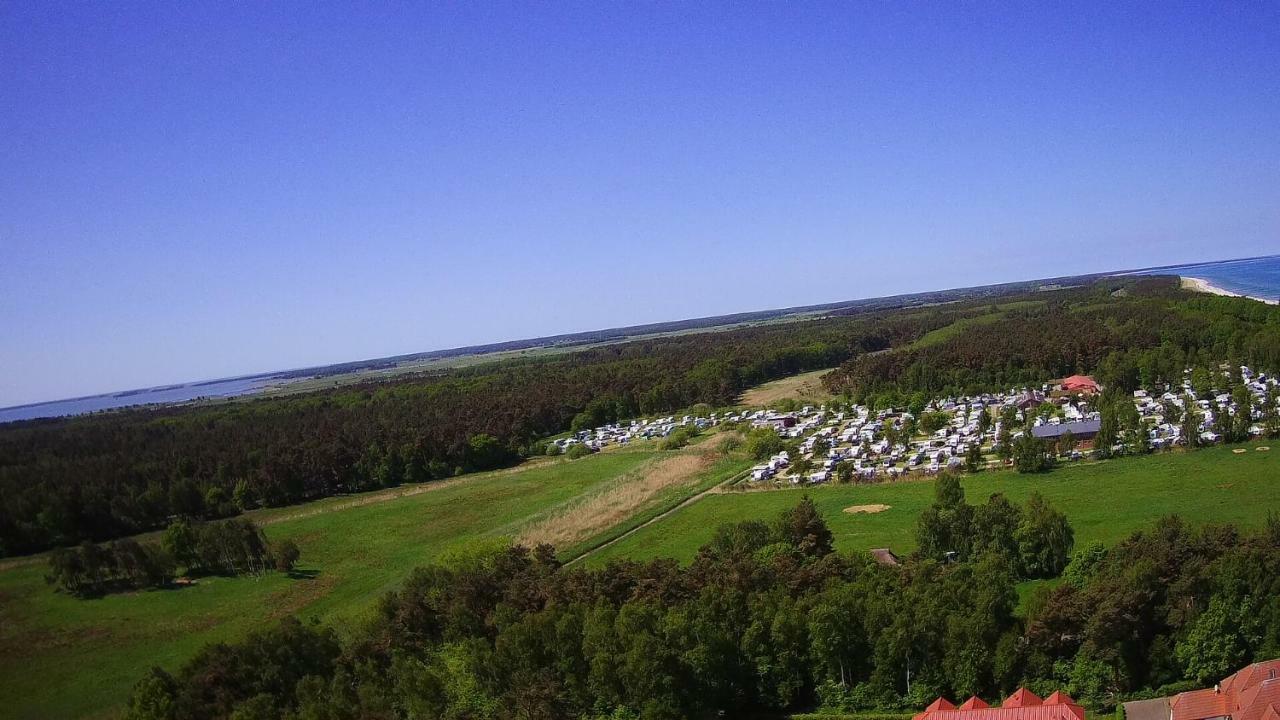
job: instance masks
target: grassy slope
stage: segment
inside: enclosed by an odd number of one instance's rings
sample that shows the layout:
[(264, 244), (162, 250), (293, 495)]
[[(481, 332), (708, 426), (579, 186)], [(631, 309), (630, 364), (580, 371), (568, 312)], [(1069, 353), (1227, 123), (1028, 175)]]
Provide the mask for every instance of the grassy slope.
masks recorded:
[(939, 344), (958, 336), (967, 329), (973, 326), (989, 324), (996, 322), (1004, 317), (1008, 311), (1028, 309), (1045, 305), (1044, 301), (1029, 300), (1011, 302), (995, 305), (996, 311), (961, 319), (943, 327), (931, 331), (925, 334), (908, 347), (917, 349)]
[(493, 473), (444, 484), (429, 491), (388, 501), (350, 507), (352, 498), (333, 498), (306, 506), (259, 513), (270, 538), (292, 537), (302, 549), (301, 569), (317, 573), (313, 579), (294, 579), (274, 573), (261, 578), (207, 579), (190, 588), (112, 596), (96, 600), (78, 600), (53, 592), (42, 580), (44, 565), (32, 562), (0, 572), (0, 717), (42, 717), (111, 716), (135, 682), (150, 665), (177, 666), (206, 642), (234, 638), (272, 618), (295, 613), (304, 618), (346, 619), (359, 617), (382, 592), (398, 584), (412, 567), (482, 539), (514, 536), (519, 527), (558, 506), (602, 486), (653, 458), (657, 453), (649, 448), (603, 453), (576, 461), (544, 464), (520, 471)]
[(821, 385), (821, 377), (834, 369), (832, 368), (808, 372), (765, 383), (747, 390), (742, 396), (740, 405), (750, 408), (767, 406), (781, 399), (792, 398), (811, 403), (823, 403), (833, 396)]
[[(1228, 448), (1212, 448), (1189, 454), (1177, 453), (1068, 467), (1038, 477), (1005, 471), (965, 478), (964, 485), (970, 502), (981, 502), (992, 492), (1002, 492), (1018, 502), (1037, 490), (1068, 515), (1075, 529), (1078, 546), (1096, 541), (1112, 544), (1164, 514), (1176, 513), (1195, 523), (1215, 521), (1258, 527), (1269, 512), (1280, 511), (1280, 450), (1259, 453), (1251, 447), (1248, 453), (1236, 455)], [(595, 566), (613, 557), (645, 558), (670, 555), (687, 561), (712, 535), (717, 524), (750, 519), (769, 519), (808, 492), (833, 528), (838, 549), (847, 551), (889, 546), (899, 553), (914, 549), (913, 532), (917, 516), (932, 501), (933, 483), (927, 480), (887, 484), (713, 494), (587, 558)], [(842, 512), (848, 506), (878, 503), (892, 506), (882, 513), (853, 515)]]

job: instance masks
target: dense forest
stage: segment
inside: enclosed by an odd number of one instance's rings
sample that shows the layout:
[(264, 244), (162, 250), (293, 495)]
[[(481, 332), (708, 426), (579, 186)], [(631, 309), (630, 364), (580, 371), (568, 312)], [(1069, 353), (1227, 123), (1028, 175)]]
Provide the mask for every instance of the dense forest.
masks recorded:
[(1246, 364), (1262, 372), (1280, 370), (1280, 308), (1238, 298), (1189, 295), (1160, 277), (1112, 290), (1110, 297), (1100, 301), (1097, 291), (1109, 286), (1105, 281), (1095, 285), (1093, 294), (1069, 291), (1045, 296), (1045, 302), (1003, 312), (993, 310), (940, 342), (908, 345), (888, 352), (857, 355), (823, 379), (830, 389), (884, 405), (901, 403), (903, 397), (957, 395), (1040, 383), (1078, 373), (1094, 373), (1102, 383), (1126, 391), (1168, 383), (1181, 384), (1187, 368), (1216, 368), (1219, 363)]
[(532, 451), (537, 440), (573, 427), (589, 427), (622, 418), (677, 409), (699, 403), (730, 404), (744, 387), (798, 372), (834, 366), (847, 357), (905, 341), (930, 327), (921, 321), (874, 317), (797, 322), (612, 345), (539, 359), (517, 360), (461, 369), (436, 377), (412, 378), (290, 397), (240, 401), (213, 406), (130, 411), (61, 420), (24, 422), (0, 427), (0, 554), (19, 554), (88, 540), (99, 541), (165, 526), (171, 517), (218, 518), (260, 505), (276, 506), (332, 495), (429, 480), (511, 464)]
[[(600, 569), (561, 568), (551, 547), (498, 549), (415, 571), (401, 588), (384, 596), (370, 622), (340, 637), (333, 628), (290, 620), (238, 643), (209, 645), (174, 673), (156, 667), (135, 685), (128, 710), (133, 720), (293, 717), (299, 720), (374, 718), (645, 718), (731, 717), (818, 707), (836, 711), (919, 710), (937, 695), (998, 697), (1023, 684), (1042, 695), (1061, 688), (1098, 712), (1122, 700), (1210, 684), (1252, 660), (1280, 654), (1280, 519), (1251, 536), (1229, 527), (1188, 528), (1176, 517), (1165, 518), (1113, 547), (1072, 548), (1070, 527), (1056, 510), (1035, 497), (1022, 509), (996, 494), (978, 506), (967, 503), (958, 479), (945, 477), (917, 530), (922, 550), (900, 566), (876, 564), (868, 554), (833, 553), (830, 531), (807, 499), (773, 521), (723, 525), (687, 568), (673, 561), (615, 562)], [(1065, 567), (1060, 585), (1043, 587), (1018, 615), (1015, 582), (1021, 577), (1054, 575)], [(963, 555), (948, 563), (947, 549), (963, 546)]]
[[(1183, 292), (1173, 278), (1110, 278), (1074, 288), (894, 310), (845, 310), (846, 315), (612, 344), (577, 351), (477, 365), (432, 376), (419, 376), (292, 396), (209, 405), (126, 411), (74, 418), (0, 425), (0, 556), (115, 538), (166, 526), (173, 518), (217, 519), (257, 506), (275, 506), (509, 465), (539, 449), (541, 439), (566, 430), (702, 404), (730, 405), (744, 388), (794, 373), (840, 365), (825, 381), (837, 392), (883, 404), (955, 391), (991, 389), (1097, 369), (1104, 380), (1121, 386), (1174, 378), (1183, 367), (1236, 359), (1267, 370), (1280, 366), (1280, 310), (1242, 299), (1205, 297)], [(923, 342), (934, 334), (960, 329), (939, 342)]]

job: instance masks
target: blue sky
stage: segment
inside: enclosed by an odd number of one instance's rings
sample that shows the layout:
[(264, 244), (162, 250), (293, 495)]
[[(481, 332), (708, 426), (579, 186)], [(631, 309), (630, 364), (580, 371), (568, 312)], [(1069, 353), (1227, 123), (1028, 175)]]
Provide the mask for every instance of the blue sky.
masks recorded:
[(159, 3), (7, 2), (0, 12), (0, 405), (569, 331), (1044, 276), (1276, 252), (1280, 247), (1280, 9), (1277, 3), (622, 3)]

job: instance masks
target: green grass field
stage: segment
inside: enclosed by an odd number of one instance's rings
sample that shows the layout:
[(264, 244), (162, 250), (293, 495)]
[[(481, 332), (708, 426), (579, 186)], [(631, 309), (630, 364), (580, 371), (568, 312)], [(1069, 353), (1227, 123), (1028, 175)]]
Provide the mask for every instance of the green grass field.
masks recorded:
[(357, 620), (382, 593), (401, 582), (410, 569), (440, 556), (487, 540), (515, 536), (522, 526), (637, 469), (661, 454), (650, 446), (602, 453), (571, 462), (543, 462), (532, 467), (458, 479), (426, 491), (381, 502), (369, 502), (370, 496), (332, 498), (307, 505), (253, 513), (271, 538), (293, 538), (303, 551), (299, 569), (316, 573), (313, 579), (294, 579), (274, 572), (261, 578), (205, 579), (193, 587), (109, 596), (83, 601), (54, 592), (43, 580), (43, 562), (20, 563), (0, 573), (0, 716), (18, 718), (115, 717), (133, 684), (152, 664), (175, 668), (206, 642), (236, 638), (272, 619), (292, 614), (331, 620)]
[[(303, 551), (300, 567), (311, 579), (272, 574), (259, 578), (205, 579), (193, 587), (78, 600), (52, 591), (43, 581), (43, 562), (17, 562), (0, 571), (0, 718), (116, 717), (133, 682), (152, 664), (175, 668), (206, 642), (233, 639), (276, 618), (292, 614), (337, 622), (340, 629), (358, 621), (380, 594), (396, 586), (413, 567), (477, 544), (517, 536), (522, 528), (633, 479), (662, 454), (650, 444), (598, 454), (574, 462), (539, 460), (525, 467), (385, 493), (328, 499), (306, 505), (251, 513), (271, 538), (293, 538)], [(1190, 454), (1171, 454), (1065, 468), (1043, 476), (991, 473), (964, 480), (971, 503), (999, 490), (1019, 501), (1037, 488), (1070, 516), (1080, 542), (1114, 542), (1163, 514), (1178, 512), (1194, 522), (1219, 521), (1255, 526), (1280, 505), (1280, 451), (1236, 454), (1223, 447)], [(720, 523), (753, 518), (768, 519), (809, 492), (824, 513), (843, 551), (885, 546), (909, 552), (916, 516), (931, 501), (933, 484), (926, 480), (893, 484), (711, 494), (584, 558), (591, 565), (617, 557), (644, 558), (665, 555), (688, 560)], [(733, 456), (718, 459), (696, 476), (653, 496), (628, 519), (569, 550), (587, 550), (739, 472), (750, 461)], [(848, 506), (872, 504), (891, 506), (881, 513), (853, 515), (842, 511)]]
[[(1114, 543), (1163, 515), (1177, 513), (1193, 523), (1220, 522), (1255, 528), (1264, 522), (1268, 512), (1280, 512), (1280, 450), (1260, 452), (1250, 449), (1240, 456), (1223, 447), (1065, 467), (1044, 475), (1028, 476), (1004, 470), (965, 478), (963, 482), (969, 502), (980, 503), (993, 492), (1002, 492), (1018, 503), (1037, 490), (1070, 517), (1079, 546), (1093, 542)], [(596, 566), (612, 558), (642, 559), (667, 555), (688, 561), (721, 523), (753, 519), (768, 520), (809, 493), (834, 532), (837, 548), (846, 552), (886, 546), (900, 553), (914, 549), (913, 531), (920, 512), (932, 501), (933, 483), (927, 479), (875, 485), (851, 485), (713, 494), (586, 558), (588, 563)], [(874, 504), (889, 505), (889, 509), (873, 514), (846, 514), (845, 507)]]

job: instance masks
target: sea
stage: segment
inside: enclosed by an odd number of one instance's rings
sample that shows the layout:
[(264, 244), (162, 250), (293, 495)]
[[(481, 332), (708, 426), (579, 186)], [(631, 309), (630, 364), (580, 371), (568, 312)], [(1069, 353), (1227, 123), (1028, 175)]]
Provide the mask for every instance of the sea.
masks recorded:
[[(281, 374), (259, 375), (164, 386), (4, 408), (0, 408), (0, 423), (41, 418), (68, 416), (142, 405), (165, 405), (189, 402), (202, 399), (235, 397), (259, 392), (268, 386), (282, 381)], [(1261, 299), (1280, 301), (1280, 255), (1162, 267), (1135, 271), (1124, 274), (1175, 275), (1199, 278), (1230, 292)]]
[(245, 377), (171, 385), (4, 408), (0, 408), (0, 423), (42, 418), (76, 415), (141, 405), (165, 405), (189, 402), (202, 399), (227, 398), (258, 392), (278, 379), (277, 375)]
[(1199, 278), (1217, 287), (1237, 294), (1264, 300), (1280, 301), (1280, 255), (1164, 267), (1139, 271), (1133, 274), (1174, 275)]

